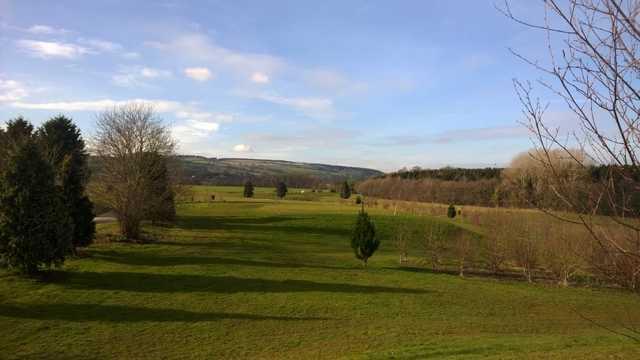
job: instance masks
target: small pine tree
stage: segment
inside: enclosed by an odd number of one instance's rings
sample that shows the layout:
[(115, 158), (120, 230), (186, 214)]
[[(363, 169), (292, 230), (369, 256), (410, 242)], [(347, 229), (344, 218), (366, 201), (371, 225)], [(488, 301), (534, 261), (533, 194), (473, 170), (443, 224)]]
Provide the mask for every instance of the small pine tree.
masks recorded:
[(286, 195), (288, 191), (287, 185), (283, 182), (279, 182), (276, 187), (276, 194), (278, 198), (283, 199)]
[(457, 212), (455, 206), (452, 204), (450, 204), (447, 210), (447, 216), (452, 219), (456, 217)]
[(244, 185), (244, 197), (247, 198), (252, 198), (254, 195), (254, 186), (251, 181), (247, 181)]
[(364, 210), (363, 206), (359, 213), (351, 239), (351, 246), (357, 259), (362, 260), (364, 266), (366, 268), (368, 260), (375, 252), (379, 248), (380, 243), (376, 236), (375, 225)]
[(343, 182), (341, 189), (340, 196), (342, 199), (346, 199), (350, 198), (352, 191), (350, 184), (346, 181)]
[[(11, 144), (2, 149), (6, 158), (0, 173), (0, 264), (9, 268), (16, 269), (23, 273), (34, 274), (42, 267), (62, 264), (67, 254), (71, 252), (73, 232), (73, 223), (65, 203), (62, 188), (54, 184), (54, 176), (52, 167), (45, 159), (31, 134), (24, 133), (22, 138), (13, 138)], [(23, 127), (21, 123), (9, 122), (7, 134), (15, 130), (14, 126)]]

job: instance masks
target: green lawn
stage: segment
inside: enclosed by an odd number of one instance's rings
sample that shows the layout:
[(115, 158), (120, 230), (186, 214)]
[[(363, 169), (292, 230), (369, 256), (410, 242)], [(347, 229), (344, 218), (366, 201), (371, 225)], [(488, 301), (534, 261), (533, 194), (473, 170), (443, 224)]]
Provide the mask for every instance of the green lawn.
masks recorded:
[[(0, 358), (96, 358), (150, 358), (285, 358), (296, 359), (321, 358), (515, 358), (640, 358), (640, 345), (586, 320), (619, 330), (621, 325), (640, 324), (639, 297), (622, 291), (579, 288), (563, 289), (548, 285), (529, 285), (522, 282), (436, 274), (417, 268), (400, 268), (388, 237), (393, 216), (381, 209), (370, 211), (383, 236), (381, 248), (365, 271), (353, 257), (349, 245), (349, 232), (358, 208), (352, 201), (339, 201), (336, 194), (319, 194), (317, 201), (276, 201), (271, 189), (257, 189), (257, 198), (247, 202), (239, 197), (242, 188), (198, 188), (194, 191), (204, 202), (180, 204), (178, 223), (172, 228), (146, 228), (158, 240), (153, 244), (98, 243), (90, 248), (86, 257), (67, 261), (63, 270), (50, 273), (45, 281), (31, 280), (0, 272)], [(115, 225), (100, 225), (101, 236), (114, 231)], [(209, 193), (215, 193), (225, 201), (206, 202)]]

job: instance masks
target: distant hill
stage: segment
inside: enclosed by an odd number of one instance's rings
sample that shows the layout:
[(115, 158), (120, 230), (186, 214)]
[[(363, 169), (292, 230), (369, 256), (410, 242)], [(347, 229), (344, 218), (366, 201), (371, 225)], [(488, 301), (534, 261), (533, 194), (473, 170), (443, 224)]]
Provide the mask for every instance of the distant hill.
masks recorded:
[(290, 186), (302, 186), (306, 187), (323, 185), (346, 180), (357, 181), (384, 174), (380, 171), (365, 168), (275, 160), (232, 158), (209, 158), (198, 156), (179, 156), (182, 172), (183, 182), (194, 184), (221, 185), (241, 185), (247, 180), (251, 180), (254, 184), (270, 186), (281, 179), (288, 182)]

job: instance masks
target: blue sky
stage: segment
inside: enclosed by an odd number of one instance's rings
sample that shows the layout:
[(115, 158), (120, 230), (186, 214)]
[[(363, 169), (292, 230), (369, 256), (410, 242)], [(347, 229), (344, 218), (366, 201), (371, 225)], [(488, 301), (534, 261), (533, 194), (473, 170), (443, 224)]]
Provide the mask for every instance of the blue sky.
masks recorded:
[[(71, 116), (89, 139), (93, 131), (96, 114), (105, 107), (130, 101), (150, 101), (181, 143), (178, 152), (211, 156), (267, 158), (373, 167), (387, 171), (414, 165), (426, 167), (504, 165), (516, 154), (531, 147), (527, 132), (518, 122), (523, 119), (511, 79), (535, 79), (540, 75), (508, 52), (511, 47), (531, 57), (544, 57), (544, 39), (540, 35), (510, 21), (495, 10), (493, 0), (439, 1), (61, 1), (0, 0), (0, 116), (6, 120), (22, 114), (36, 124), (59, 112)], [(512, 1), (515, 12), (530, 19), (542, 19), (543, 13), (537, 1)], [(552, 115), (563, 117), (561, 106), (552, 106)]]

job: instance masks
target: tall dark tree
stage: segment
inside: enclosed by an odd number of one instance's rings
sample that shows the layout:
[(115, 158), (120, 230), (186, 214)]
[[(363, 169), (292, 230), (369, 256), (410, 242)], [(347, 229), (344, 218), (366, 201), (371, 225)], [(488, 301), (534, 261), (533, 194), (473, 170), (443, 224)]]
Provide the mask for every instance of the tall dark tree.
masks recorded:
[(277, 186), (276, 187), (276, 193), (277, 197), (281, 199), (285, 197), (288, 191), (287, 185), (283, 182), (278, 182)]
[(52, 167), (44, 157), (32, 133), (33, 127), (21, 118), (7, 123), (7, 129), (3, 136), (2, 149), (3, 165), (0, 171), (0, 264), (26, 273), (33, 274), (43, 267), (63, 264), (66, 255), (71, 251), (71, 241), (73, 234), (73, 228), (70, 216), (63, 202), (61, 188), (55, 185)]
[(362, 260), (365, 267), (367, 266), (368, 259), (373, 255), (380, 245), (380, 241), (376, 236), (375, 226), (373, 222), (365, 211), (363, 206), (359, 212), (351, 240), (351, 246), (357, 259)]
[(345, 180), (341, 188), (340, 197), (343, 199), (349, 199), (352, 193), (352, 189), (349, 183)]
[(457, 211), (454, 205), (452, 204), (451, 203), (447, 209), (447, 217), (452, 219), (456, 217)]
[(247, 181), (244, 185), (244, 197), (247, 198), (252, 198), (254, 195), (254, 186), (251, 181)]
[(48, 120), (40, 127), (36, 134), (45, 158), (52, 166), (55, 184), (62, 189), (62, 198), (73, 223), (73, 242), (74, 248), (88, 246), (93, 241), (95, 230), (93, 204), (85, 194), (86, 186), (89, 178), (88, 159), (88, 154), (85, 147), (85, 143), (78, 129), (71, 119), (61, 115)]

